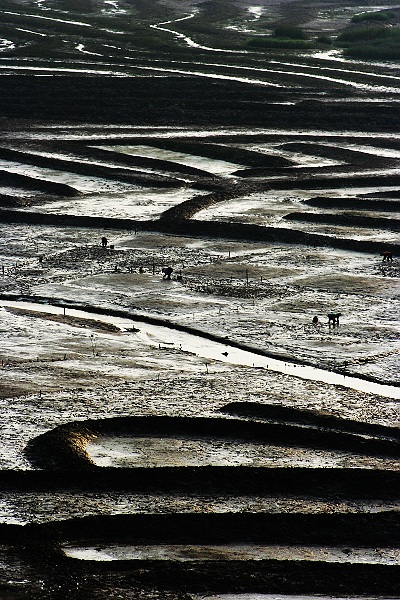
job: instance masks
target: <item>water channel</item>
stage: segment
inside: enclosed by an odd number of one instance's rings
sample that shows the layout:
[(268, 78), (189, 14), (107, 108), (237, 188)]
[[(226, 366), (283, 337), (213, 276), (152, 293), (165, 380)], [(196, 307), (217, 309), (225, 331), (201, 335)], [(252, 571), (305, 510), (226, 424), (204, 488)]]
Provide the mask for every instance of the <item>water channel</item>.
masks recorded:
[(158, 347), (163, 344), (169, 347), (175, 347), (203, 358), (232, 364), (269, 370), (314, 381), (318, 381), (333, 385), (337, 385), (367, 393), (371, 393), (394, 399), (400, 399), (400, 387), (381, 384), (354, 377), (343, 375), (330, 371), (269, 357), (254, 351), (241, 349), (231, 345), (228, 340), (224, 343), (208, 339), (207, 334), (198, 333), (188, 333), (170, 324), (150, 324), (140, 320), (140, 317), (130, 318), (124, 318), (65, 307), (21, 301), (13, 301), (0, 299), (0, 306), (7, 307), (22, 308), (37, 312), (45, 312), (51, 314), (64, 314), (82, 319), (95, 320), (115, 325), (123, 331), (132, 331), (133, 327), (140, 329), (135, 335), (142, 341), (153, 347)]

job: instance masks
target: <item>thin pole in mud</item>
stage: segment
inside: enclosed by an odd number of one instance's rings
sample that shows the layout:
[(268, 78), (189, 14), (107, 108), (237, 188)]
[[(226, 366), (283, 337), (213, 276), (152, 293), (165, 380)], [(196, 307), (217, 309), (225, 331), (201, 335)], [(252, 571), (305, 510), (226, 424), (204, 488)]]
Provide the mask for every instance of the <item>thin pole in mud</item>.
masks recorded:
[(209, 373), (208, 368), (208, 363), (205, 364), (207, 375)]
[(229, 260), (231, 256), (231, 252), (229, 250), (228, 255)]
[(67, 308), (63, 307), (63, 313), (64, 317), (66, 314), (66, 309)]
[(152, 272), (154, 276), (155, 273), (155, 263), (153, 258), (152, 267)]
[(246, 269), (246, 284), (248, 287), (249, 283), (248, 269)]

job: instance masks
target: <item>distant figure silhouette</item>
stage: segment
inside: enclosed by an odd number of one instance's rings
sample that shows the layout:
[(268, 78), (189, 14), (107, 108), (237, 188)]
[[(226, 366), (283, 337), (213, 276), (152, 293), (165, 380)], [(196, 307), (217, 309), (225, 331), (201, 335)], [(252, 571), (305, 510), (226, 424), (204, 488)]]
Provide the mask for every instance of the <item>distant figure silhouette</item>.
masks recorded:
[(382, 262), (391, 262), (393, 261), (393, 257), (392, 252), (388, 251), (386, 251), (381, 253), (382, 258)]
[(106, 247), (108, 243), (108, 239), (107, 238), (103, 236), (101, 239), (101, 244), (104, 249)]
[(341, 313), (330, 313), (326, 316), (328, 316), (328, 324), (330, 325), (332, 324), (335, 328), (335, 326), (339, 326), (339, 318), (341, 315)]
[(171, 279), (171, 275), (173, 271), (173, 268), (171, 267), (163, 267), (162, 269), (163, 277), (164, 281), (165, 279), (169, 280)]
[(312, 320), (312, 323), (315, 325), (317, 325), (319, 321), (317, 316), (314, 316)]

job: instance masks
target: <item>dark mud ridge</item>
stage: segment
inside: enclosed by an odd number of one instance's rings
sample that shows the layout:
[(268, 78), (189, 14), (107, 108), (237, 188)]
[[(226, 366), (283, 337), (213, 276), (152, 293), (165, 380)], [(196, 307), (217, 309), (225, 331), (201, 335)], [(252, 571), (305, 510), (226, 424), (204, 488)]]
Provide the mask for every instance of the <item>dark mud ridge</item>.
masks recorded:
[(388, 427), (377, 424), (373, 424), (347, 419), (337, 417), (314, 411), (282, 406), (274, 404), (264, 404), (252, 402), (234, 402), (226, 405), (219, 410), (224, 413), (253, 418), (269, 420), (278, 422), (282, 421), (310, 427), (315, 427), (348, 433), (355, 433), (364, 436), (374, 436), (393, 439), (400, 443), (400, 428), (396, 427)]
[(85, 448), (90, 440), (103, 435), (142, 437), (159, 437), (182, 436), (186, 438), (201, 437), (235, 441), (246, 441), (258, 444), (276, 444), (281, 446), (326, 449), (344, 451), (373, 456), (400, 456), (400, 434), (393, 428), (375, 427), (352, 422), (347, 425), (337, 418), (337, 430), (316, 428), (320, 417), (316, 414), (314, 421), (286, 422), (284, 410), (281, 412), (280, 422), (261, 423), (234, 419), (173, 417), (164, 416), (124, 417), (101, 420), (90, 420), (65, 424), (45, 433), (31, 441), (26, 450), (26, 454), (33, 464), (40, 468), (63, 469), (92, 467), (92, 462)]
[(84, 541), (94, 543), (100, 536), (103, 543), (158, 544), (223, 544), (236, 543), (279, 544), (293, 544), (350, 545), (364, 547), (380, 546), (395, 547), (400, 544), (400, 514), (397, 510), (384, 512), (359, 514), (316, 514), (294, 513), (281, 514), (262, 513), (200, 513), (108, 515), (91, 516), (41, 524), (30, 524), (23, 526), (0, 524), (0, 534), (3, 542), (14, 543), (34, 537), (38, 541), (50, 540), (59, 543)]
[[(202, 237), (213, 237), (225, 239), (291, 244), (334, 248), (375, 254), (379, 254), (383, 249), (391, 251), (395, 255), (400, 255), (400, 244), (342, 238), (299, 231), (286, 228), (266, 227), (254, 225), (207, 221), (199, 221), (182, 218), (177, 220), (167, 218), (151, 221), (136, 221), (128, 219), (82, 216), (43, 214), (34, 212), (7, 210), (0, 210), (0, 222), (7, 223), (23, 223), (45, 225), (133, 230), (153, 231)], [(213, 195), (214, 200), (217, 195)], [(182, 210), (186, 210), (186, 205)]]
[(143, 494), (198, 494), (203, 497), (228, 495), (269, 497), (275, 495), (335, 501), (351, 501), (355, 500), (376, 501), (397, 501), (400, 484), (400, 473), (396, 471), (358, 468), (302, 468), (294, 467), (282, 468), (214, 466), (200, 467), (161, 467), (151, 468), (139, 467), (131, 468), (91, 467), (82, 469), (75, 466), (73, 469), (50, 469), (34, 471), (20, 471), (4, 470), (0, 472), (0, 491), (11, 491), (52, 493), (64, 491), (89, 492), (133, 492)]
[(297, 212), (288, 214), (283, 217), (285, 220), (316, 223), (322, 223), (341, 226), (359, 227), (373, 229), (386, 229), (396, 231), (400, 229), (400, 220), (398, 219), (372, 217), (356, 215), (345, 213), (338, 214), (304, 213)]
[(335, 208), (351, 210), (390, 212), (400, 212), (400, 202), (393, 200), (392, 201), (376, 199), (368, 199), (365, 197), (334, 197), (330, 198), (326, 197), (315, 197), (304, 202), (305, 205), (321, 208)]

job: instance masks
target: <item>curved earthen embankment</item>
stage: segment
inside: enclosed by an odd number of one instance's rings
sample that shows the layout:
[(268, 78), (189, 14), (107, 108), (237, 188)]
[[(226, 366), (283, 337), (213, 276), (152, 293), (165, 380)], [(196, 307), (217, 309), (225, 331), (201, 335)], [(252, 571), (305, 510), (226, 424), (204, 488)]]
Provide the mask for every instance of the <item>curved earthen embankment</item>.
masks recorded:
[[(400, 212), (400, 202), (393, 200), (380, 200), (377, 196), (377, 199), (369, 199), (366, 197), (317, 197), (303, 201), (305, 205), (320, 208), (350, 210), (377, 212)], [(389, 194), (393, 194), (396, 192), (392, 192)]]
[(369, 217), (368, 216), (354, 215), (347, 213), (336, 214), (324, 213), (314, 213), (294, 212), (283, 216), (284, 220), (300, 222), (319, 223), (341, 226), (357, 227), (364, 228), (374, 229), (399, 230), (400, 226), (400, 220), (391, 218)]
[(221, 202), (225, 202), (251, 192), (253, 190), (252, 186), (230, 186), (226, 185), (224, 190), (211, 192), (211, 194), (195, 196), (163, 212), (159, 219), (162, 222), (169, 222), (173, 223), (177, 221), (185, 221), (192, 218), (197, 212), (211, 207)]
[(142, 417), (125, 417), (69, 423), (58, 427), (39, 436), (30, 442), (25, 451), (28, 458), (36, 467), (51, 469), (92, 468), (93, 464), (85, 449), (88, 442), (98, 436), (108, 435), (134, 437), (159, 436), (165, 437), (180, 436), (187, 438), (211, 438), (240, 442), (246, 441), (253, 443), (273, 444), (285, 447), (300, 447), (349, 452), (372, 456), (400, 456), (400, 436), (392, 437), (392, 431), (383, 427), (370, 431), (367, 426), (363, 429), (363, 423), (358, 423), (358, 431), (346, 429), (346, 424), (336, 430), (325, 428), (315, 428), (318, 416), (311, 427), (309, 423), (280, 422), (258, 422), (219, 418), (195, 418), (159, 416), (144, 416)]
[(332, 430), (363, 435), (375, 436), (387, 438), (389, 437), (400, 442), (400, 428), (396, 427), (390, 427), (347, 419), (337, 417), (314, 411), (283, 406), (275, 404), (264, 404), (253, 402), (232, 402), (220, 408), (220, 412), (244, 417), (286, 422)]

